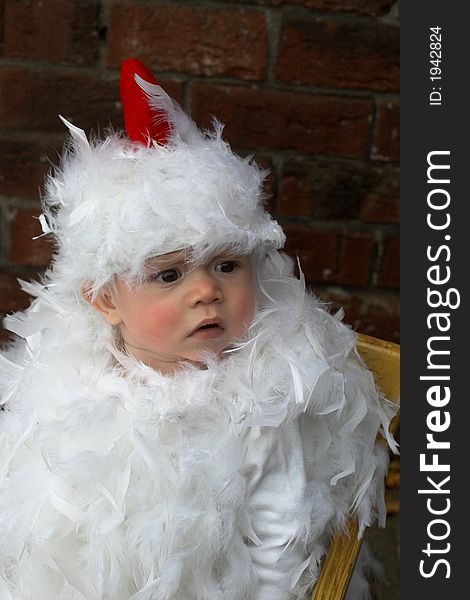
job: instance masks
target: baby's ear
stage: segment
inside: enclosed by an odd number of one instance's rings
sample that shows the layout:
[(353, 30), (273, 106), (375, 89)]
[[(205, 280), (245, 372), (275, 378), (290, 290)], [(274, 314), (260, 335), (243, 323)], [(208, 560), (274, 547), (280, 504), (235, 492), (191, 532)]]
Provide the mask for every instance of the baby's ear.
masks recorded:
[(82, 297), (94, 307), (106, 320), (110, 325), (119, 325), (122, 320), (118, 309), (115, 303), (113, 291), (106, 287), (99, 291), (96, 297), (94, 298), (89, 288), (84, 288), (82, 291)]

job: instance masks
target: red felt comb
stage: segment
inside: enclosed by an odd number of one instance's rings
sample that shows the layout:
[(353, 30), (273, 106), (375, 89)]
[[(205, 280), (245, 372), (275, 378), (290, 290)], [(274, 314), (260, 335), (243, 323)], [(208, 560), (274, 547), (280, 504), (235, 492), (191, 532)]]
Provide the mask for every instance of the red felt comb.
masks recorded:
[(135, 80), (135, 73), (147, 82), (158, 85), (158, 82), (148, 67), (137, 59), (131, 58), (122, 63), (120, 84), (123, 109), (126, 129), (130, 140), (149, 146), (149, 138), (163, 145), (167, 143), (170, 131), (170, 127), (166, 115), (162, 112), (158, 112), (150, 107), (146, 93), (140, 87)]

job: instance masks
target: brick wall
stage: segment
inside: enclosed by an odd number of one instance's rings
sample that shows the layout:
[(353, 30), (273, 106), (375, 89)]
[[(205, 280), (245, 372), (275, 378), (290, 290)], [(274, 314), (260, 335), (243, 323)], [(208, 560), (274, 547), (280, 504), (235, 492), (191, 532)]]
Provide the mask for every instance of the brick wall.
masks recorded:
[(178, 99), (202, 127), (209, 124), (212, 113), (226, 124), (226, 137), (240, 154), (251, 153), (272, 172), (268, 182), (272, 196), (269, 207), (288, 232), (288, 252), (299, 256), (308, 281), (319, 296), (345, 308), (347, 321), (357, 330), (394, 340), (398, 340), (399, 232), (399, 139), (399, 51), (398, 2), (391, 0), (74, 0), (2, 0), (0, 10), (0, 314), (25, 307), (29, 300), (19, 289), (16, 278), (32, 278), (44, 269), (50, 259), (51, 247), (47, 239), (31, 239), (40, 233), (38, 222), (40, 185), (51, 163), (55, 163), (66, 133), (56, 115), (61, 114), (86, 130), (122, 125), (119, 101), (119, 68), (122, 60), (135, 55), (151, 67), (169, 93)]

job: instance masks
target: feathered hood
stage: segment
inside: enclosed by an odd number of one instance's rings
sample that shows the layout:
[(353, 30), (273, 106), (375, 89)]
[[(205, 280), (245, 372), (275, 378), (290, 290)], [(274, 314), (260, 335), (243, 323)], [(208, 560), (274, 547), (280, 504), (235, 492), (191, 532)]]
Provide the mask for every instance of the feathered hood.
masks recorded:
[[(164, 135), (154, 139), (151, 129), (156, 123), (142, 124), (142, 135), (137, 139), (130, 139), (121, 133), (111, 134), (103, 140), (88, 140), (84, 131), (64, 120), (71, 134), (59, 167), (49, 175), (46, 183), (41, 222), (45, 233), (52, 232), (56, 238), (57, 252), (54, 263), (54, 277), (78, 294), (87, 283), (96, 291), (116, 274), (131, 278), (138, 278), (145, 259), (185, 248), (190, 249), (195, 260), (200, 260), (222, 249), (231, 249), (238, 253), (269, 252), (283, 246), (285, 239), (282, 229), (263, 208), (264, 194), (262, 188), (266, 173), (249, 158), (244, 159), (233, 153), (227, 142), (222, 139), (222, 126), (215, 121), (213, 132), (201, 131), (183, 110), (157, 85), (132, 74), (132, 83), (143, 96), (152, 117), (159, 126), (164, 118), (166, 128)], [(126, 110), (138, 114), (132, 103)]]

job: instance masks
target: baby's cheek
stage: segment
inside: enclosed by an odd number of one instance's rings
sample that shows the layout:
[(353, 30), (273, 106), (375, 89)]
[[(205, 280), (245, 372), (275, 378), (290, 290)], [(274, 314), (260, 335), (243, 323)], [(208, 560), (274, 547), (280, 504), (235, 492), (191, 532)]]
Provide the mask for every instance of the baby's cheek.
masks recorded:
[(255, 300), (254, 295), (250, 294), (245, 294), (239, 299), (238, 306), (238, 321), (240, 325), (240, 330), (238, 333), (239, 336), (243, 335), (248, 327), (250, 326), (253, 320), (255, 312)]
[(178, 312), (174, 307), (174, 306), (163, 304), (158, 307), (147, 310), (142, 317), (142, 329), (154, 339), (165, 337), (170, 332), (175, 329), (180, 319)]

